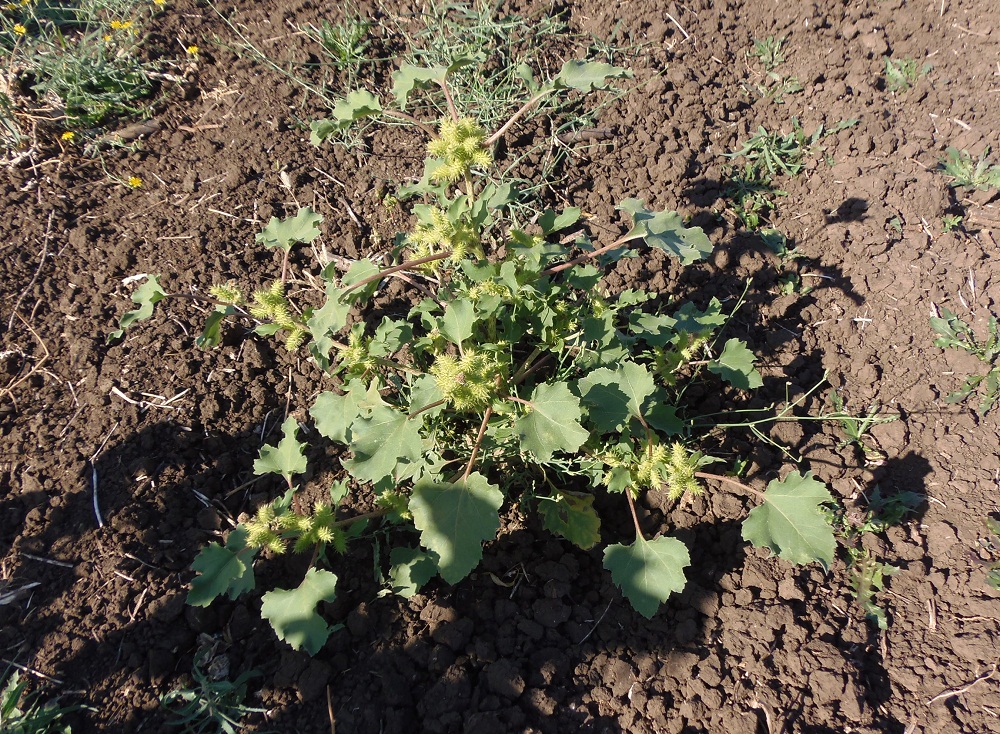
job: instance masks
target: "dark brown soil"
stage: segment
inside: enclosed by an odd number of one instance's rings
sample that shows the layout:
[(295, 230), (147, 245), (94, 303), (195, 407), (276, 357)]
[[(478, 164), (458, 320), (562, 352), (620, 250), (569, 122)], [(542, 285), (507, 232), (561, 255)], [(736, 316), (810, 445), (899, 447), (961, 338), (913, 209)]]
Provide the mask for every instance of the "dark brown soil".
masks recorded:
[[(356, 226), (344, 202), (375, 232), (389, 238), (398, 227), (380, 205), (381, 182), (418, 171), (422, 155), (413, 139), (376, 132), (365, 155), (310, 147), (299, 121), (319, 114), (296, 87), (227, 49), (232, 34), (210, 8), (180, 0), (154, 24), (154, 44), (199, 43), (196, 88), (175, 95), (156, 117), (163, 127), (133, 153), (105, 153), (110, 172), (144, 179), (137, 192), (110, 183), (94, 161), (68, 156), (5, 172), (0, 223), (0, 314), (4, 327), (0, 409), (0, 590), (25, 592), (0, 608), (2, 657), (32, 669), (36, 683), (93, 709), (74, 716), (74, 732), (165, 731), (157, 697), (189, 680), (194, 652), (211, 638), (233, 673), (258, 669), (247, 704), (269, 709), (246, 720), (262, 731), (329, 732), (332, 715), (340, 732), (925, 732), (1000, 732), (1000, 593), (985, 585), (985, 518), (999, 509), (1000, 410), (985, 417), (943, 400), (978, 363), (934, 347), (928, 319), (934, 303), (949, 307), (984, 331), (987, 315), (1000, 312), (1000, 209), (987, 193), (954, 194), (936, 166), (946, 148), (1000, 148), (1000, 37), (994, 0), (713, 2), (568, 2), (564, 10), (574, 29), (639, 49), (618, 60), (636, 71), (632, 91), (600, 118), (618, 137), (577, 157), (565, 198), (590, 214), (595, 228), (620, 231), (614, 204), (630, 196), (695, 217), (719, 247), (711, 262), (680, 273), (656, 256), (629, 261), (609, 276), (609, 285), (676, 289), (690, 298), (733, 297), (754, 279), (737, 327), (763, 361), (766, 402), (813, 387), (825, 371), (853, 411), (878, 401), (903, 419), (874, 429), (871, 440), (888, 458), (869, 468), (834, 426), (783, 424), (772, 432), (850, 506), (871, 490), (920, 492), (927, 500), (904, 525), (868, 539), (872, 550), (900, 568), (881, 597), (890, 617), (887, 633), (872, 630), (853, 601), (841, 560), (826, 578), (819, 569), (796, 570), (743, 544), (738, 526), (748, 507), (730, 496), (712, 495), (669, 517), (695, 556), (688, 587), (648, 622), (629, 608), (602, 569), (600, 553), (583, 553), (511, 515), (476, 573), (452, 589), (436, 582), (410, 601), (378, 595), (371, 545), (358, 543), (341, 565), (340, 597), (324, 616), (345, 625), (313, 659), (289, 650), (259, 618), (259, 595), (198, 610), (183, 603), (193, 558), (228, 522), (278, 490), (265, 482), (247, 487), (253, 458), (287, 411), (306, 410), (322, 376), (307, 359), (236, 334), (215, 352), (199, 353), (192, 345), (199, 314), (176, 304), (111, 348), (104, 337), (131, 303), (130, 275), (158, 272), (174, 291), (190, 292), (226, 278), (263, 284), (278, 268), (274, 255), (255, 246), (254, 235), (268, 218), (308, 204), (325, 216), (320, 247), (351, 258), (378, 248), (377, 239)], [(827, 138), (803, 175), (786, 179), (775, 222), (806, 259), (785, 264), (736, 226), (722, 196), (724, 156), (761, 125), (789, 133), (794, 116), (806, 131), (855, 117), (858, 125)], [(341, 9), (304, 0), (242, 8), (237, 18), (266, 52), (300, 59), (305, 52), (287, 22), (338, 21)], [(788, 36), (782, 74), (797, 77), (805, 89), (777, 103), (745, 90), (761, 74), (744, 53), (765, 36)], [(889, 93), (882, 82), (883, 54), (926, 60), (933, 70), (906, 93)], [(760, 445), (751, 451), (750, 481), (758, 487), (791, 466), (777, 450)], [(783, 294), (779, 280), (787, 269), (797, 272), (810, 292)], [(942, 214), (965, 213), (965, 228), (943, 233)], [(651, 527), (663, 519), (656, 496), (645, 505)]]

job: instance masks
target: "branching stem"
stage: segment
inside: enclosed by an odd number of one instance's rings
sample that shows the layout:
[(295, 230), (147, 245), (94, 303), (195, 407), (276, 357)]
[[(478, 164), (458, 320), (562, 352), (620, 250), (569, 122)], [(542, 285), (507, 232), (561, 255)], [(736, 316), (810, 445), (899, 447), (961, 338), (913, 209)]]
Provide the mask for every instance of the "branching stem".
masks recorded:
[(444, 398), (440, 400), (436, 401), (422, 407), (416, 411), (410, 414), (406, 419), (409, 420), (417, 416), (426, 411), (430, 410), (447, 402)]
[(712, 473), (702, 472), (694, 472), (695, 477), (707, 480), (713, 480), (733, 486), (739, 489), (752, 494), (761, 499), (764, 499), (764, 493), (729, 477)]
[(468, 479), (484, 438), (488, 423), (493, 411), (491, 406), (486, 409), (478, 434), (469, 459), (462, 476), (461, 481), (465, 482)]
[(441, 79), (439, 83), (443, 91), (450, 115), (456, 123), (461, 119), (447, 83), (446, 79)]
[(342, 520), (331, 523), (331, 527), (342, 527), (364, 520), (380, 518), (388, 514), (391, 510), (388, 508), (383, 508)]
[(573, 259), (542, 271), (539, 275), (550, 275), (570, 268), (576, 265), (618, 248), (630, 241), (641, 237), (643, 235), (637, 234), (625, 236), (608, 245), (602, 247)]
[(450, 251), (435, 254), (414, 260), (407, 261), (376, 273), (346, 287), (342, 290), (341, 295), (383, 278), (387, 276), (400, 271), (413, 269), (421, 265), (451, 257), (454, 252)]
[(412, 115), (404, 112), (391, 109), (384, 109), (383, 114), (387, 116), (407, 121), (419, 127), (430, 137), (436, 137), (437, 133), (431, 126)]
[(626, 488), (624, 493), (628, 501), (636, 531), (637, 540), (641, 540), (645, 541), (645, 538), (641, 528), (636, 509), (635, 502), (630, 489)]
[(525, 114), (538, 102), (556, 90), (550, 89), (538, 93), (518, 109), (504, 125), (483, 142), (483, 147), (487, 149), (503, 136), (517, 120)]

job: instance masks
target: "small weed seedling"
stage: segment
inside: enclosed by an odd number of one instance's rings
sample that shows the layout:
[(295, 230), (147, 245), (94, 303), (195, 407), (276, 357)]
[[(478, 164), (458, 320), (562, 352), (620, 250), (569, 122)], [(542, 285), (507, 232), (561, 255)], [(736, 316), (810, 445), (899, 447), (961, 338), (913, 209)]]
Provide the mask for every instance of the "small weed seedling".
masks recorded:
[(988, 529), (992, 536), (985, 541), (984, 546), (992, 553), (995, 560), (987, 565), (987, 573), (986, 582), (992, 587), (996, 589), (1000, 589), (1000, 521), (988, 516), (986, 523)]
[(787, 192), (774, 187), (771, 176), (759, 164), (747, 163), (741, 169), (734, 166), (726, 166), (723, 173), (728, 183), (723, 194), (732, 201), (734, 211), (746, 229), (755, 230), (769, 223), (771, 214), (775, 208), (776, 197), (787, 196)]
[(941, 161), (937, 168), (953, 178), (949, 185), (953, 187), (974, 188), (981, 190), (1000, 189), (1000, 165), (993, 164), (989, 159), (991, 149), (987, 146), (976, 161), (967, 151), (950, 147), (946, 149), (946, 158)]
[(964, 219), (963, 215), (949, 214), (942, 215), (942, 228), (944, 233), (951, 232), (960, 228)]
[(27, 682), (21, 679), (19, 673), (8, 668), (7, 674), (0, 678), (0, 731), (4, 734), (70, 734), (71, 728), (59, 721), (67, 714), (80, 709), (79, 706), (65, 707), (59, 706), (57, 702), (51, 701), (40, 705), (34, 696), (25, 696)]
[(810, 137), (804, 133), (797, 119), (792, 118), (793, 131), (785, 135), (777, 132), (770, 132), (763, 126), (759, 126), (757, 133), (744, 142), (741, 149), (725, 156), (732, 158), (742, 156), (752, 163), (756, 163), (764, 168), (771, 177), (780, 173), (793, 176), (799, 174), (805, 168), (805, 154), (816, 149), (820, 140), (857, 124), (856, 119), (842, 121), (829, 130), (820, 125)]
[(213, 679), (204, 672), (196, 661), (192, 671), (194, 686), (190, 688), (172, 690), (160, 697), (160, 704), (175, 717), (168, 723), (172, 726), (184, 727), (184, 732), (192, 734), (213, 734), (220, 732), (227, 734), (236, 734), (243, 730), (241, 720), (251, 713), (265, 713), (267, 709), (247, 707), (243, 703), (247, 693), (247, 682), (260, 674), (255, 671), (244, 672), (234, 681)]
[(937, 315), (931, 317), (930, 322), (931, 327), (938, 336), (934, 344), (943, 349), (953, 348), (965, 351), (973, 355), (988, 367), (988, 371), (984, 374), (968, 376), (960, 388), (946, 396), (946, 402), (955, 403), (964, 401), (974, 392), (981, 389), (982, 395), (978, 409), (980, 413), (984, 415), (995, 406), (1000, 396), (1000, 331), (996, 317), (991, 314), (988, 321), (988, 338), (982, 342), (978, 340), (969, 325), (948, 309), (935, 307)]
[[(663, 492), (675, 502), (706, 491), (706, 483), (751, 496), (757, 503), (743, 524), (743, 538), (792, 563), (831, 564), (837, 543), (826, 506), (834, 498), (810, 473), (792, 472), (758, 490), (704, 468), (715, 461), (701, 444), (719, 426), (699, 420), (685, 400), (687, 384), (703, 380), (737, 395), (764, 384), (745, 341), (721, 336), (729, 320), (717, 298), (700, 308), (689, 302), (665, 312), (646, 306), (655, 294), (630, 289), (612, 298), (601, 286), (603, 267), (635, 255), (639, 242), (690, 266), (713, 251), (709, 238), (674, 211), (652, 211), (639, 199), (627, 198), (618, 205), (631, 222), (629, 231), (606, 245), (592, 242), (579, 207), (542, 211), (529, 232), (507, 217), (520, 192), (496, 172), (495, 146), (517, 122), (545, 100), (606, 89), (629, 72), (605, 63), (569, 60), (549, 79), (523, 74), (523, 101), (506, 120), (486, 128), (451, 86), (454, 74), (485, 63), (476, 55), (433, 66), (400, 65), (389, 99), (360, 88), (349, 93), (312, 130), (315, 144), (360, 122), (408, 122), (428, 136), (423, 177), (401, 189), (400, 201), (412, 201), (413, 227), (398, 237), (391, 267), (367, 258), (322, 268), (322, 306), (295, 306), (287, 293), (289, 251), (320, 236), (323, 217), (306, 207), (283, 219), (273, 217), (257, 236), (258, 243), (281, 253), (281, 276), (247, 295), (239, 283), (216, 284), (202, 300), (214, 306), (197, 344), (219, 345), (222, 323), (233, 318), (253, 322), (258, 335), (280, 337), (288, 350), (306, 349), (324, 374), (340, 378), (316, 397), (309, 411), (316, 434), (347, 449), (341, 464), (346, 473), (320, 502), (307, 502), (296, 479), (308, 470), (299, 419), (287, 416), (278, 443), (262, 447), (253, 471), (281, 476), (284, 493), (199, 554), (188, 602), (206, 606), (222, 594), (234, 598), (255, 589), (254, 562), (292, 551), (312, 559), (299, 585), (265, 592), (260, 610), (282, 640), (315, 655), (333, 632), (317, 608), (336, 596), (335, 557), (371, 523), (394, 526), (388, 560), (391, 586), (405, 596), (436, 577), (455, 585), (479, 566), (484, 543), (496, 537), (505, 504), (538, 516), (544, 528), (585, 550), (605, 542), (595, 498), (604, 492), (623, 497), (620, 508), (635, 524), (634, 540), (615, 538), (604, 546), (604, 566), (631, 605), (647, 619), (684, 584), (690, 549), (669, 533), (647, 538), (634, 505), (645, 492)], [(414, 305), (399, 317), (372, 314), (369, 304), (381, 281), (400, 275), (411, 285)], [(151, 275), (132, 296), (138, 307), (124, 315), (113, 339), (172, 295)], [(341, 505), (360, 486), (378, 498), (371, 510), (351, 516)], [(418, 118), (413, 109), (436, 115), (439, 104), (443, 119)]]
[(876, 596), (884, 587), (886, 578), (897, 572), (897, 568), (883, 562), (862, 544), (864, 535), (869, 533), (882, 534), (890, 527), (900, 524), (905, 517), (916, 509), (923, 500), (920, 495), (912, 492), (902, 492), (884, 498), (876, 485), (865, 510), (838, 510), (833, 513), (833, 520), (838, 536), (846, 549), (849, 580), (857, 602), (869, 620), (881, 630), (887, 630), (888, 621), (884, 610), (879, 606)]
[(784, 104), (784, 95), (800, 92), (803, 88), (796, 77), (786, 77), (776, 72), (777, 66), (784, 62), (784, 55), (782, 49), (785, 38), (769, 37), (763, 40), (755, 40), (753, 49), (747, 52), (747, 56), (756, 58), (762, 70), (762, 82), (745, 82), (744, 87), (762, 98), (771, 98), (778, 104)]
[(878, 464), (885, 460), (885, 454), (871, 446), (863, 439), (872, 426), (897, 421), (901, 417), (897, 414), (879, 415), (881, 408), (880, 403), (872, 403), (864, 415), (855, 416), (845, 412), (843, 400), (834, 388), (829, 395), (836, 413), (827, 414), (827, 418), (838, 423), (846, 438), (839, 444), (841, 448), (851, 445), (855, 446), (863, 453), (867, 464)]
[(761, 40), (754, 40), (752, 50), (748, 52), (748, 55), (756, 58), (765, 71), (769, 72), (772, 71), (785, 60), (782, 48), (786, 37), (777, 37), (771, 36)]
[(885, 64), (884, 73), (885, 85), (887, 90), (893, 92), (903, 92), (907, 90), (930, 71), (931, 67), (928, 63), (920, 67), (918, 62), (910, 57), (895, 60), (887, 56), (883, 59)]

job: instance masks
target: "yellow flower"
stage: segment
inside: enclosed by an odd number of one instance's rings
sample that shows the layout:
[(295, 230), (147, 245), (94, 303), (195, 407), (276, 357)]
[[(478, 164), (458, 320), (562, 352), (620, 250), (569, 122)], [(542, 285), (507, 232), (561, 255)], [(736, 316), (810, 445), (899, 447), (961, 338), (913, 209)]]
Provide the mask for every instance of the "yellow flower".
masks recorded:
[(110, 27), (114, 30), (125, 30), (131, 28), (133, 24), (132, 21), (121, 21), (115, 20), (110, 22)]
[(15, 35), (22, 36), (28, 31), (25, 26), (21, 24), (15, 24), (13, 27), (13, 31)]
[(158, 6), (162, 6), (165, 5), (165, 0), (152, 0), (153, 4)]
[(106, 33), (103, 37), (104, 42), (108, 42), (112, 40), (112, 36), (107, 34)]
[(129, 177), (127, 181), (128, 186), (133, 189), (137, 189), (141, 187), (143, 183), (142, 178), (138, 176), (134, 175)]
[(186, 53), (193, 56), (197, 56), (200, 50), (197, 45), (191, 45), (186, 48)]
[(60, 139), (64, 141), (72, 141), (75, 137), (75, 133), (71, 131), (66, 131), (61, 134)]

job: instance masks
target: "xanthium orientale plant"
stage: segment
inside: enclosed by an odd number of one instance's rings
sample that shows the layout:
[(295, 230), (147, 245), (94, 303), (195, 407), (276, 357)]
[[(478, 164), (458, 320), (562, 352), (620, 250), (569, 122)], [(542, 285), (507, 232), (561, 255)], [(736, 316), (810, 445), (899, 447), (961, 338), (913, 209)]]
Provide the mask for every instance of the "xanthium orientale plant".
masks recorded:
[[(279, 443), (262, 447), (254, 472), (281, 475), (288, 490), (197, 556), (189, 603), (205, 606), (222, 594), (234, 598), (255, 588), (254, 563), (261, 554), (310, 553), (314, 561), (298, 586), (264, 593), (262, 611), (281, 639), (314, 655), (332, 632), (316, 608), (336, 595), (332, 558), (374, 521), (407, 527), (420, 544), (393, 546), (389, 558), (391, 588), (407, 597), (436, 576), (453, 585), (479, 565), (484, 543), (497, 537), (503, 507), (514, 504), (524, 513), (537, 513), (544, 527), (586, 551), (602, 543), (601, 518), (593, 503), (600, 492), (621, 495), (635, 522), (635, 539), (604, 546), (604, 565), (633, 607), (647, 618), (684, 585), (690, 549), (668, 534), (645, 538), (635, 513), (635, 501), (646, 492), (667, 492), (675, 501), (707, 491), (705, 481), (750, 494), (760, 501), (743, 524), (743, 538), (795, 564), (832, 563), (836, 549), (827, 488), (809, 474), (792, 473), (759, 491), (703, 469), (716, 459), (697, 450), (701, 433), (683, 400), (686, 385), (696, 379), (720, 380), (743, 392), (763, 385), (751, 352), (741, 339), (718, 337), (728, 320), (716, 298), (703, 311), (689, 302), (667, 314), (647, 306), (656, 294), (630, 289), (610, 298), (601, 288), (603, 267), (637, 253), (629, 247), (640, 242), (689, 264), (705, 258), (713, 246), (700, 227), (688, 227), (675, 211), (652, 211), (636, 198), (625, 199), (618, 208), (632, 218), (631, 230), (612, 243), (598, 246), (584, 233), (581, 209), (544, 210), (530, 232), (513, 227), (503, 214), (518, 193), (509, 185), (489, 180), (494, 144), (522, 114), (547, 95), (603, 89), (628, 72), (606, 64), (569, 60), (549, 82), (529, 85), (526, 104), (494, 132), (458, 115), (449, 93), (448, 76), (470, 60), (461, 58), (449, 67), (423, 68), (406, 65), (394, 77), (394, 109), (364, 89), (349, 94), (334, 110), (334, 119), (313, 124), (314, 142), (363, 118), (406, 117), (405, 104), (415, 93), (440, 94), (451, 113), (443, 122), (412, 121), (430, 135), (424, 176), (403, 193), (422, 200), (411, 207), (416, 224), (398, 239), (397, 265), (381, 268), (369, 258), (353, 261), (342, 275), (330, 264), (322, 270), (325, 300), (320, 307), (296, 309), (284, 289), (290, 248), (319, 236), (322, 216), (305, 207), (290, 219), (272, 219), (256, 239), (285, 253), (281, 278), (248, 296), (233, 283), (211, 288), (213, 310), (198, 344), (218, 345), (221, 325), (229, 316), (251, 319), (258, 334), (280, 336), (288, 349), (306, 349), (331, 382), (309, 409), (315, 431), (347, 449), (346, 478), (334, 484), (329, 501), (304, 507), (295, 480), (308, 468), (297, 419), (286, 418)], [(366, 307), (380, 282), (403, 271), (424, 296), (399, 318), (366, 319)], [(122, 317), (121, 328), (150, 316), (156, 303), (170, 296), (152, 276), (132, 296), (139, 306)], [(378, 497), (374, 510), (353, 517), (341, 516), (338, 505), (359, 485), (368, 485)]]

